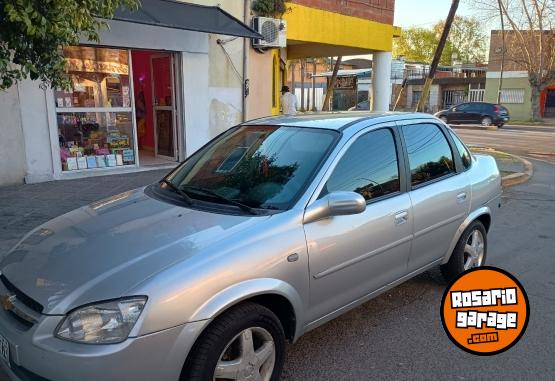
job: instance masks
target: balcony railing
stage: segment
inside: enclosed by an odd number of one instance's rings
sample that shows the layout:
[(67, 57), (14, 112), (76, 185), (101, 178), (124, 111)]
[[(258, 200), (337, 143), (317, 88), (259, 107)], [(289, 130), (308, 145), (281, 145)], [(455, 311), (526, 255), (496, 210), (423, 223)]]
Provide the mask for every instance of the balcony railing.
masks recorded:
[[(435, 74), (435, 79), (446, 78), (485, 78), (487, 70), (486, 68), (458, 69), (455, 68), (451, 70), (444, 70), (438, 69)], [(409, 80), (414, 80), (427, 79), (429, 72), (429, 68), (405, 68), (405, 69), (392, 72), (392, 79), (402, 79), (406, 78)]]

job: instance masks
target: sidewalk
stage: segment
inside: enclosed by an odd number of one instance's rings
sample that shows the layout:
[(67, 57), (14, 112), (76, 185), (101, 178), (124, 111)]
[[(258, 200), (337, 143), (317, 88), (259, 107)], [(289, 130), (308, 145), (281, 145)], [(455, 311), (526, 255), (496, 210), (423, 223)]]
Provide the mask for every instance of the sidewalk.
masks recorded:
[(92, 202), (115, 194), (152, 183), (163, 177), (169, 170), (162, 170), (139, 172), (122, 175), (112, 175), (89, 178), (12, 186), (0, 188), (0, 253), (7, 251), (25, 234), (35, 227), (55, 217)]

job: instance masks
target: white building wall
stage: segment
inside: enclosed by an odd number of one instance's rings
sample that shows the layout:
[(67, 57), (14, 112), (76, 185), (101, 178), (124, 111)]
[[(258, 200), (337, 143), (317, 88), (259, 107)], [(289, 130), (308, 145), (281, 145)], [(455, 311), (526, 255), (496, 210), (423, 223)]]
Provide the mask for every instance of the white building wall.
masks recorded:
[(408, 85), (405, 91), (406, 91), (407, 96), (406, 105), (410, 108), (412, 104), (412, 103), (413, 85)]
[(209, 128), (209, 101), (208, 74), (209, 58), (208, 53), (194, 53), (182, 52), (183, 66), (183, 90), (184, 112), (185, 140), (185, 153), (187, 157), (199, 148), (210, 139)]
[(5, 91), (0, 91), (0, 186), (22, 183), (24, 179), (26, 169), (25, 158), (25, 146), (21, 121), (21, 111), (19, 101), (18, 86), (16, 85)]
[(430, 88), (429, 100), (428, 102), (430, 106), (430, 111), (435, 112), (439, 111), (440, 105), (440, 86), (438, 85), (432, 85)]
[[(25, 181), (28, 183), (47, 181), (54, 179), (54, 172), (52, 142), (51, 135), (58, 136), (57, 131), (57, 125), (50, 125), (47, 103), (48, 99), (53, 103), (52, 90), (42, 90), (37, 82), (29, 80), (24, 80), (18, 84), (21, 112), (21, 119), (24, 135), (26, 159), (26, 170)], [(56, 163), (61, 166), (59, 159)], [(55, 153), (59, 158), (59, 151)], [(54, 143), (58, 146), (57, 139)], [(55, 112), (52, 108), (50, 111)]]

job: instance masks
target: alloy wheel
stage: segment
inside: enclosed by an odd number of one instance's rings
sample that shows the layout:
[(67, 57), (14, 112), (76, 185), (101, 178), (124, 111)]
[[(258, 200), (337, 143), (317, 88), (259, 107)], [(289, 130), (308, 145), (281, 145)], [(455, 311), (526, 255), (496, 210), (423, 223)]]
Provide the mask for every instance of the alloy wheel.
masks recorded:
[(275, 364), (276, 358), (276, 353), (274, 341), (271, 335), (266, 329), (259, 327), (252, 327), (244, 330), (238, 334), (229, 342), (220, 356), (214, 372), (213, 380), (269, 381), (271, 379)]
[(483, 126), (487, 127), (492, 125), (492, 121), (491, 118), (487, 117), (484, 117), (482, 120), (482, 126)]
[(485, 251), (484, 238), (481, 231), (475, 228), (469, 236), (465, 245), (463, 259), (464, 257), (464, 269), (465, 271), (482, 265)]

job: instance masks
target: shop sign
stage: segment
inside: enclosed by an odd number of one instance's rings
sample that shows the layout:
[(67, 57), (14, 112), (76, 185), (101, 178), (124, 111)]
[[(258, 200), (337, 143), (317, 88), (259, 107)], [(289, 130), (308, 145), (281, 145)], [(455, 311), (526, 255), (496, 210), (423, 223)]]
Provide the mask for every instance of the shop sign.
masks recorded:
[(354, 75), (349, 77), (337, 77), (336, 80), (335, 84), (334, 89), (356, 89), (357, 79)]
[(71, 58), (66, 58), (67, 66), (69, 71), (83, 72), (100, 73), (127, 75), (129, 74), (129, 68), (128, 64), (113, 62), (99, 61), (87, 59)]

